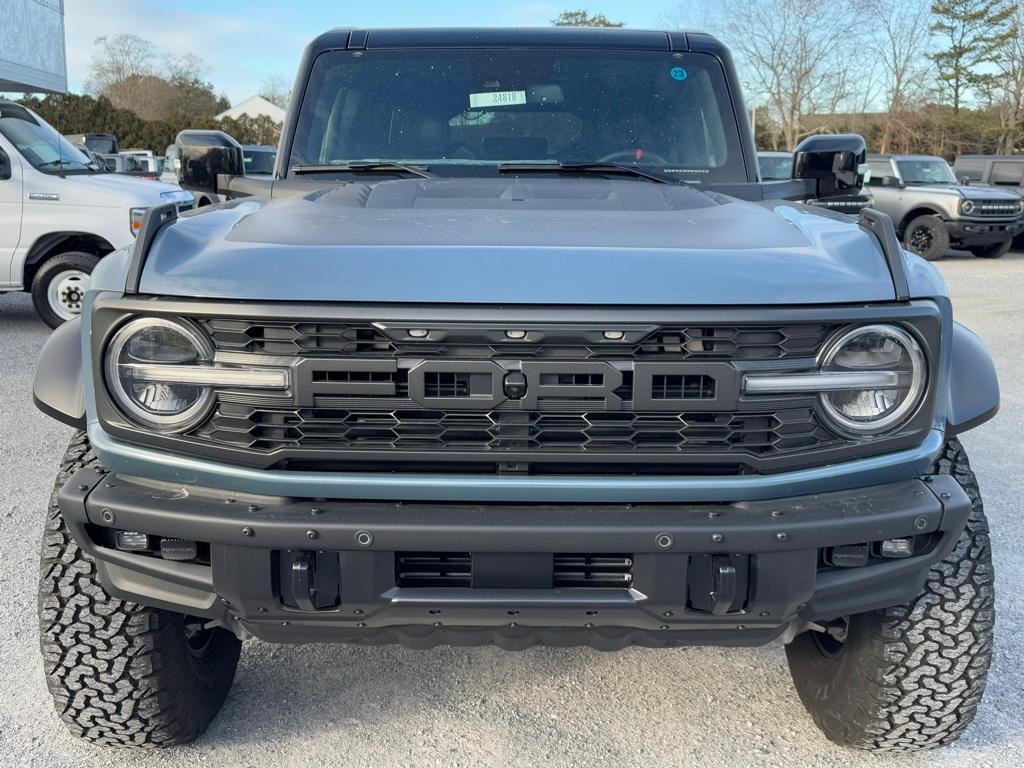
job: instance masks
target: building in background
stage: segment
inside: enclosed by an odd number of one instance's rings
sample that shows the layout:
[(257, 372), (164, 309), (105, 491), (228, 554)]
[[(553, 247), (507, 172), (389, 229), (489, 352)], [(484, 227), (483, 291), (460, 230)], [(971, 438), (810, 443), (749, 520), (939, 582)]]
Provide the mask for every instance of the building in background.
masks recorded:
[(244, 100), (238, 104), (216, 115), (217, 121), (226, 118), (236, 119), (244, 115), (254, 118), (267, 115), (274, 123), (282, 124), (285, 118), (285, 111), (261, 96), (255, 95)]
[(0, 0), (0, 92), (19, 93), (67, 93), (67, 72), (64, 25), (64, 0)]

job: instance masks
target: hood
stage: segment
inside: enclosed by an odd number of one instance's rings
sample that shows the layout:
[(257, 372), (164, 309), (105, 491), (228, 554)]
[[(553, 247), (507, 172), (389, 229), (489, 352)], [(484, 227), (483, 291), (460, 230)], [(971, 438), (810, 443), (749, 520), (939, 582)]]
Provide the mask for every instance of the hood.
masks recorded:
[(33, 175), (25, 178), (25, 193), (43, 192), (60, 194), (60, 203), (90, 206), (126, 208), (159, 205), (162, 201), (160, 196), (161, 192), (180, 191), (180, 187), (153, 180), (147, 180), (119, 174), (104, 173), (100, 174), (70, 174), (62, 178), (56, 175), (47, 175), (42, 180)]
[(980, 200), (1019, 200), (1020, 196), (1015, 190), (996, 187), (964, 185), (957, 188), (965, 199)]
[(904, 189), (929, 194), (937, 194), (960, 198), (976, 200), (1017, 200), (1021, 198), (1016, 192), (996, 187), (950, 184), (910, 184)]
[(355, 183), (271, 203), (244, 201), (186, 214), (158, 234), (145, 265), (139, 291), (159, 295), (255, 300), (441, 303), (682, 305), (719, 304), (813, 304), (894, 300), (893, 283), (877, 241), (848, 218), (824, 210), (785, 203), (755, 204), (675, 186), (628, 180), (569, 179), (515, 180), (496, 179), (410, 180), (365, 184)]

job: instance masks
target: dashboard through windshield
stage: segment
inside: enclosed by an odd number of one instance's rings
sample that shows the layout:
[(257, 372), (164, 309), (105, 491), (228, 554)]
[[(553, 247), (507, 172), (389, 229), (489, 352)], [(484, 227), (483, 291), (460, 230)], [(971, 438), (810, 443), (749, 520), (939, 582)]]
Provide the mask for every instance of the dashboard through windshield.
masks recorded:
[(332, 51), (320, 55), (314, 63), (302, 102), (289, 157), (288, 168), (314, 168), (317, 173), (332, 174), (330, 166), (381, 161), (429, 167), (432, 176), (494, 175), (498, 166), (512, 164), (576, 164), (611, 163), (646, 168), (690, 184), (746, 181), (737, 124), (721, 63), (711, 55), (692, 53), (542, 49), (511, 50), (423, 49), (409, 50)]

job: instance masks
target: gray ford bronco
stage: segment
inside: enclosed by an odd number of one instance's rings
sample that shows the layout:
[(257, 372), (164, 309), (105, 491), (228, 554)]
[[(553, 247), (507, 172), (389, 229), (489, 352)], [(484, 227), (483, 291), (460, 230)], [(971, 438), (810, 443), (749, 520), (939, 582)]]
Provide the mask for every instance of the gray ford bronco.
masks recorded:
[(1000, 398), (993, 364), (983, 342), (953, 320), (946, 288), (932, 265), (902, 249), (888, 217), (868, 209), (857, 218), (789, 201), (849, 194), (860, 187), (865, 144), (859, 136), (813, 136), (796, 149), (792, 180), (759, 183), (753, 142), (731, 57), (719, 42), (697, 31), (459, 30), (331, 30), (305, 51), (272, 177), (246, 177), (239, 144), (221, 132), (185, 132), (179, 136), (180, 181), (193, 192), (225, 195), (229, 202), (179, 216), (170, 205), (149, 212), (133, 247), (107, 255), (94, 272), (81, 317), (57, 329), (44, 348), (33, 392), (40, 408), (77, 429), (61, 467), (45, 523), (39, 604), (44, 670), (59, 713), (73, 733), (98, 744), (150, 748), (189, 741), (205, 728), (226, 698), (243, 640), (441, 645), (656, 647), (784, 643), (797, 692), (828, 739), (865, 750), (912, 750), (950, 743), (970, 724), (983, 693), (993, 641), (993, 574), (982, 498), (957, 435), (994, 415)]
[(1015, 237), (1024, 231), (1024, 202), (1015, 191), (989, 187), (960, 185), (948, 163), (942, 157), (919, 155), (874, 155), (868, 158), (869, 174), (868, 182), (873, 208), (890, 215), (907, 249), (929, 260), (941, 259), (952, 248), (964, 249), (981, 258), (999, 258), (1009, 250)]

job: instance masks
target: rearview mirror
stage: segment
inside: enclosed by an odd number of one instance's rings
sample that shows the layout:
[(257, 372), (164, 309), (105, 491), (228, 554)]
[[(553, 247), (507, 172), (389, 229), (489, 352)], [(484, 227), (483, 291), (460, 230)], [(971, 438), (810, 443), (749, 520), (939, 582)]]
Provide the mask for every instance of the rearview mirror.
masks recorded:
[(179, 133), (176, 139), (179, 162), (176, 173), (180, 186), (188, 191), (215, 194), (226, 189), (231, 177), (243, 175), (244, 167), (241, 145), (229, 135), (221, 131), (211, 130), (187, 130)]
[(813, 181), (815, 185), (815, 198), (821, 199), (854, 193), (862, 187), (866, 170), (866, 143), (859, 134), (837, 134), (833, 135), (814, 135), (803, 140), (794, 151), (793, 178)]
[(5, 151), (0, 147), (0, 180), (9, 180), (12, 176), (12, 165), (9, 157)]

